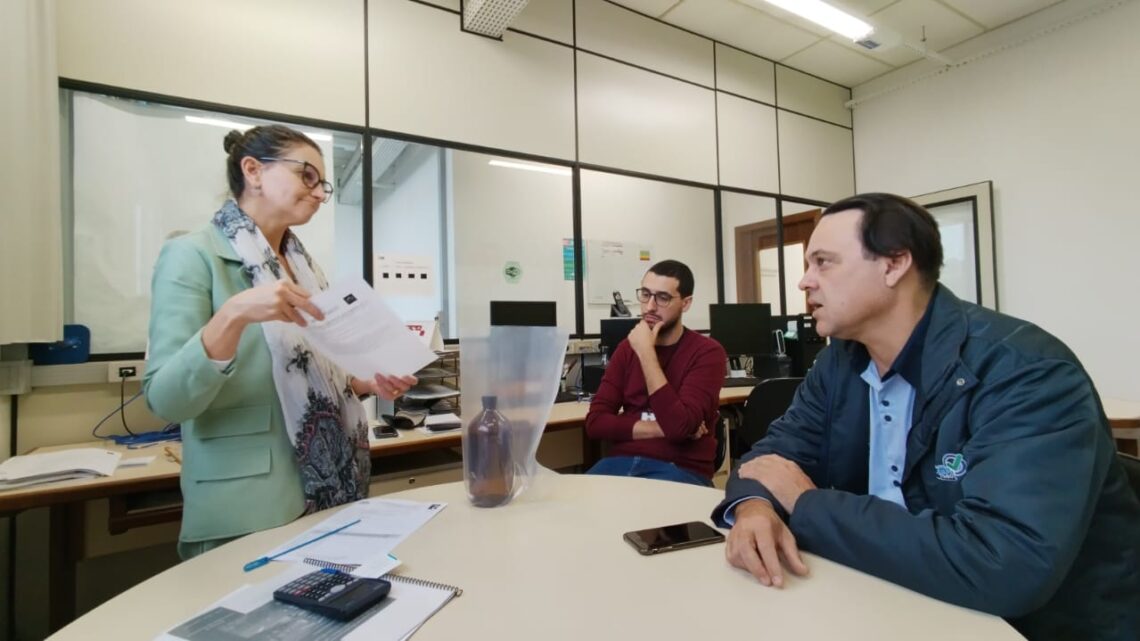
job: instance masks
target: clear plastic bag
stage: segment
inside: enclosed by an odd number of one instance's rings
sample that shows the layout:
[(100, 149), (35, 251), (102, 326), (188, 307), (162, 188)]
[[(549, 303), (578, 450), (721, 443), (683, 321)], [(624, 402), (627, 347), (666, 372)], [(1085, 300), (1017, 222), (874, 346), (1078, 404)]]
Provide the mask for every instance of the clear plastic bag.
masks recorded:
[(461, 337), (460, 364), (464, 426), (462, 434), (464, 475), (469, 500), (477, 506), (491, 507), (508, 503), (530, 487), (537, 473), (536, 452), (560, 384), (569, 332), (555, 327), (529, 327), (500, 326), (490, 328), (489, 336)]

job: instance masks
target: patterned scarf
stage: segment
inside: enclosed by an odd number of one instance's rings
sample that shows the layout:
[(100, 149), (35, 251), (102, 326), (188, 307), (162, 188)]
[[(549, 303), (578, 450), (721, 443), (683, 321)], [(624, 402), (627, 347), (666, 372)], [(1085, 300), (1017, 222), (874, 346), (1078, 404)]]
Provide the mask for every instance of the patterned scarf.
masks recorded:
[[(270, 321), (260, 323), (272, 357), (273, 378), (281, 403), (288, 435), (300, 469), (307, 514), (367, 497), (370, 474), (370, 459), (365, 410), (353, 392), (349, 375), (308, 346), (300, 327), (292, 323)], [(266, 239), (253, 220), (230, 199), (214, 216), (212, 222), (222, 231), (243, 263), (243, 272), (256, 287), (288, 277)], [(283, 242), (283, 255), (299, 285), (312, 294), (328, 287), (324, 275), (292, 232), (287, 230)]]

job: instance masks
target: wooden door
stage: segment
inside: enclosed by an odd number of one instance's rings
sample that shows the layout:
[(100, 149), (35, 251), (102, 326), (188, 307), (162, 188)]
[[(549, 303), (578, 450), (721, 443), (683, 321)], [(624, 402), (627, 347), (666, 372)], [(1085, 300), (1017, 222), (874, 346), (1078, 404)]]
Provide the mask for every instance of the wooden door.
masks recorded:
[[(774, 315), (785, 313), (779, 303), (778, 280), (773, 283), (769, 279), (767, 287), (776, 291), (766, 291), (761, 273), (763, 251), (778, 248), (777, 220), (771, 220), (742, 226), (735, 228), (737, 289), (737, 301), (743, 303), (771, 302)], [(787, 255), (791, 246), (802, 248), (797, 254), (801, 257), (822, 210), (818, 209), (784, 217), (783, 222), (784, 250)], [(798, 290), (788, 289), (789, 308), (800, 308), (790, 303), (792, 296), (803, 296)], [(785, 274), (778, 274), (781, 279)]]

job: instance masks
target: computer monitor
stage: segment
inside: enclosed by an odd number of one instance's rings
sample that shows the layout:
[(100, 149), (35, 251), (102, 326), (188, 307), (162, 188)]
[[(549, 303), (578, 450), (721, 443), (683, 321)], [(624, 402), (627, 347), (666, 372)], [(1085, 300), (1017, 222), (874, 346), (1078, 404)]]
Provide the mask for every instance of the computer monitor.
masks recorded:
[(721, 344), (729, 356), (744, 355), (761, 355), (774, 353), (771, 327), (771, 316), (770, 305), (765, 303), (739, 303), (735, 304), (710, 304), (710, 336)]
[(600, 330), (601, 334), (600, 345), (601, 349), (605, 353), (607, 360), (613, 357), (613, 354), (620, 342), (625, 339), (632, 330), (641, 320), (640, 318), (604, 318), (600, 320)]
[(490, 326), (528, 326), (551, 327), (557, 326), (556, 302), (551, 301), (490, 301)]

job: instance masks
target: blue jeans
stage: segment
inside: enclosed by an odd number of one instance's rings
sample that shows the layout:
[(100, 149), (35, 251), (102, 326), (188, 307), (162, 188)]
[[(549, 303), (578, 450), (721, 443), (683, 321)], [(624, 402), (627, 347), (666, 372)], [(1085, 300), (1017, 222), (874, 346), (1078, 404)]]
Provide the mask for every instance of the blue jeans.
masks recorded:
[(586, 474), (621, 476), (625, 476), (678, 482), (710, 487), (714, 486), (711, 481), (672, 463), (650, 458), (638, 456), (617, 456), (600, 459)]

